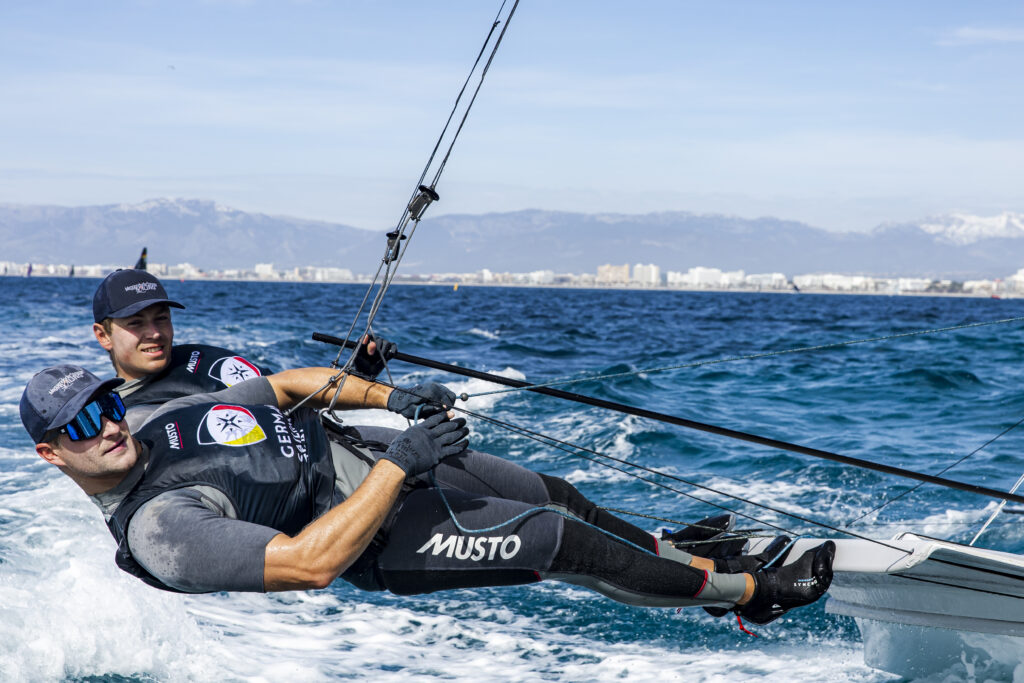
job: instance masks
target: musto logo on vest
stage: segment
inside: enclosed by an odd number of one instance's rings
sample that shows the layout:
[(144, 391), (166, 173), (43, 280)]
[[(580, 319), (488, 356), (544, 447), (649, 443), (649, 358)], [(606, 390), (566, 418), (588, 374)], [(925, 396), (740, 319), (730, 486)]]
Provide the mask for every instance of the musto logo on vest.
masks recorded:
[(200, 422), (197, 435), (198, 444), (207, 445), (218, 444), (237, 447), (246, 446), (261, 442), (266, 439), (266, 434), (250, 411), (240, 406), (217, 405), (207, 412)]
[(259, 369), (247, 360), (239, 356), (219, 358), (210, 367), (209, 376), (221, 382), (228, 387), (232, 386), (252, 378), (261, 376)]

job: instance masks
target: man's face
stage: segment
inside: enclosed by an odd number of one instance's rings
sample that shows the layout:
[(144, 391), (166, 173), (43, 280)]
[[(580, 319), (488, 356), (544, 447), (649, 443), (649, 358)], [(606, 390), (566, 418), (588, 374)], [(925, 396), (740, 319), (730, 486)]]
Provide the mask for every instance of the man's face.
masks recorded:
[(55, 445), (43, 443), (35, 446), (41, 457), (60, 468), (90, 495), (109, 490), (118, 484), (135, 464), (139, 455), (139, 443), (130, 435), (127, 421), (114, 422), (103, 415), (101, 433), (91, 438), (73, 441), (63, 432)]
[(167, 304), (154, 304), (131, 316), (113, 319), (109, 333), (100, 323), (93, 324), (93, 331), (100, 345), (112, 354), (112, 359), (118, 376), (128, 380), (138, 379), (162, 371), (170, 361), (173, 332), (170, 310)]

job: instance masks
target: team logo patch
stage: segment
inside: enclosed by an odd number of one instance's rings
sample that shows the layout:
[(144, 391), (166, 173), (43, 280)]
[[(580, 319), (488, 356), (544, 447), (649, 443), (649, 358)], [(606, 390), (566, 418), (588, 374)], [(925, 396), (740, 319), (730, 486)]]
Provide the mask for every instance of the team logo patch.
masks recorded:
[(259, 369), (247, 360), (239, 356), (220, 358), (212, 364), (209, 372), (209, 376), (229, 387), (252, 378), (261, 376)]
[(207, 445), (218, 444), (237, 447), (246, 446), (262, 442), (267, 438), (264, 431), (250, 411), (240, 406), (222, 405), (217, 405), (210, 409), (200, 422), (197, 435), (198, 444)]

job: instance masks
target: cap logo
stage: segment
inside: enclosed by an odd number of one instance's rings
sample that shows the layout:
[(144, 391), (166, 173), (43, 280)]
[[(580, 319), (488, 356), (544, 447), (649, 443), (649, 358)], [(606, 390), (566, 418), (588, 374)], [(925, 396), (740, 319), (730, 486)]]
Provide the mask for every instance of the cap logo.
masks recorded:
[(55, 383), (48, 393), (52, 395), (67, 388), (76, 381), (84, 376), (85, 372), (84, 370), (78, 370), (63, 377)]
[(126, 286), (124, 291), (131, 291), (137, 294), (141, 294), (145, 292), (154, 290), (158, 287), (157, 283), (151, 282), (141, 282), (132, 285)]

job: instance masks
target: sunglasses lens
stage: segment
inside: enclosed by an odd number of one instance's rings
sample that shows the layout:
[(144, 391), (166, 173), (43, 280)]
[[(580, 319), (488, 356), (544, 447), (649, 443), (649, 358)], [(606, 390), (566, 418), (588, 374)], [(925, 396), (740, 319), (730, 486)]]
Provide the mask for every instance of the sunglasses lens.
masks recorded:
[[(81, 409), (74, 418), (67, 426), (68, 437), (74, 440), (87, 439), (95, 436), (100, 433), (101, 423), (101, 410), (97, 403), (93, 401)], [(73, 430), (77, 435), (77, 437), (72, 434)]]
[(71, 440), (76, 441), (94, 437), (102, 431), (102, 417), (106, 416), (110, 421), (119, 422), (125, 417), (125, 407), (119, 395), (115, 393), (109, 393), (89, 403), (80, 410), (73, 420), (66, 425), (65, 430)]
[(118, 422), (124, 419), (126, 410), (121, 398), (118, 394), (112, 392), (97, 399), (96, 403), (98, 403), (104, 416), (113, 421)]
[(76, 441), (86, 437), (82, 436), (81, 432), (75, 427), (75, 421), (66, 425), (65, 430), (69, 437), (71, 441)]

